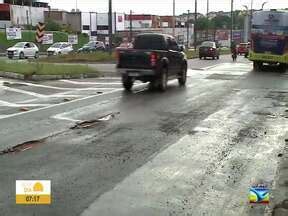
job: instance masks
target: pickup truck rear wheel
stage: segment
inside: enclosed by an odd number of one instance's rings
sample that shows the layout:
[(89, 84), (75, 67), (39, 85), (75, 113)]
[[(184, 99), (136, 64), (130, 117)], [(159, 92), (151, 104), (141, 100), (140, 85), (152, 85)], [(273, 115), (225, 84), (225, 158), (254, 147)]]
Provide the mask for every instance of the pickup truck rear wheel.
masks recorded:
[(179, 86), (185, 86), (187, 78), (187, 67), (188, 66), (184, 65), (182, 67), (181, 73), (178, 79)]
[(163, 69), (160, 76), (159, 81), (158, 89), (161, 91), (165, 91), (167, 89), (168, 79), (168, 73), (167, 69)]
[(124, 75), (122, 77), (122, 82), (123, 86), (126, 91), (131, 91), (131, 90), (133, 86), (134, 81), (133, 80), (131, 77)]

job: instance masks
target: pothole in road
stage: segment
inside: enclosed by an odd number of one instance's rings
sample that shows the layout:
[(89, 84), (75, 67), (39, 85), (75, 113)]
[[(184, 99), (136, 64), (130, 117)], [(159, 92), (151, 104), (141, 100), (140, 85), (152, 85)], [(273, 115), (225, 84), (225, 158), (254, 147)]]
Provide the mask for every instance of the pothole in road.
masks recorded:
[(115, 116), (120, 114), (120, 112), (115, 112), (117, 113), (110, 113), (106, 115), (102, 116), (99, 118), (91, 120), (86, 120), (81, 122), (77, 122), (74, 126), (70, 127), (70, 129), (87, 129), (95, 127), (98, 123), (106, 122), (111, 120), (115, 118), (115, 117), (117, 117)]
[(253, 112), (253, 114), (263, 116), (265, 116), (269, 118), (277, 118), (278, 117), (277, 114), (271, 113), (272, 112), (259, 111), (255, 111), (257, 112)]
[(0, 155), (10, 154), (15, 153), (23, 152), (24, 151), (29, 150), (41, 144), (43, 144), (46, 138), (44, 138), (44, 139), (28, 141), (29, 142), (25, 142), (21, 144), (15, 146), (2, 151), (0, 151)]

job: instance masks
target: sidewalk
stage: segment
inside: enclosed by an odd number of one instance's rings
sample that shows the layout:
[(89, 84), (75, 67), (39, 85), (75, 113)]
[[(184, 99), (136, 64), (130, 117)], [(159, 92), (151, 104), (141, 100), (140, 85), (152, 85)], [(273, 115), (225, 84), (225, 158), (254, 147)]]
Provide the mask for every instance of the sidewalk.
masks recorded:
[(279, 178), (276, 183), (275, 185), (275, 189), (273, 191), (272, 189), (271, 203), (273, 207), (272, 216), (287, 216), (288, 214), (288, 138), (286, 138), (285, 143), (286, 143), (285, 148), (285, 149), (282, 155), (280, 154), (277, 156), (282, 157), (278, 172)]

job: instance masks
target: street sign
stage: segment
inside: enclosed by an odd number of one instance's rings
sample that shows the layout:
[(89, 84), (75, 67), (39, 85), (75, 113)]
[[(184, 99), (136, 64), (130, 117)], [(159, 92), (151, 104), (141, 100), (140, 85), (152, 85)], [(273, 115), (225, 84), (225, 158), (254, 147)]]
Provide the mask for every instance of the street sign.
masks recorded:
[(36, 42), (41, 43), (43, 42), (43, 38), (45, 33), (45, 24), (41, 22), (39, 22), (36, 27)]
[(74, 44), (78, 44), (78, 35), (68, 35), (68, 43)]
[(49, 44), (53, 44), (53, 33), (46, 33), (48, 34), (44, 34), (42, 38), (42, 44), (47, 44), (45, 45)]
[(22, 35), (21, 28), (6, 28), (6, 34), (7, 40), (11, 40), (22, 39)]

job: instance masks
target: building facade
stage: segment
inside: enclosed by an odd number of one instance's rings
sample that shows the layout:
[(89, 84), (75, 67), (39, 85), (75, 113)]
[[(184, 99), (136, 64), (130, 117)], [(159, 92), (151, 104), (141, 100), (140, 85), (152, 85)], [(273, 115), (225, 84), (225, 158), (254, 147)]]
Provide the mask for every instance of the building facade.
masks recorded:
[(52, 20), (60, 25), (69, 27), (69, 28), (75, 32), (81, 32), (81, 12), (70, 12), (59, 10), (50, 10), (44, 12), (45, 21), (46, 23), (49, 19)]
[(24, 1), (26, 0), (21, 1), (13, 0), (15, 1), (7, 0), (0, 0), (0, 28), (3, 28), (13, 26), (18, 26), (31, 25), (35, 26), (38, 22), (44, 22), (44, 11), (45, 11), (49, 10), (48, 5), (47, 3), (44, 3), (36, 1)]
[[(82, 12), (81, 15), (81, 29), (82, 33), (84, 33), (95, 36), (102, 35), (108, 35), (109, 31), (109, 24), (108, 26), (109, 18), (108, 13), (87, 12)], [(114, 12), (112, 15), (112, 33), (114, 34), (118, 31), (123, 31), (125, 28), (125, 17), (124, 13), (118, 13)]]
[(126, 13), (125, 18), (125, 29), (129, 29), (130, 27), (130, 23), (132, 23), (132, 27), (133, 29), (152, 28), (157, 28), (161, 27), (160, 21), (160, 17), (155, 15), (140, 14), (136, 14), (128, 15)]

